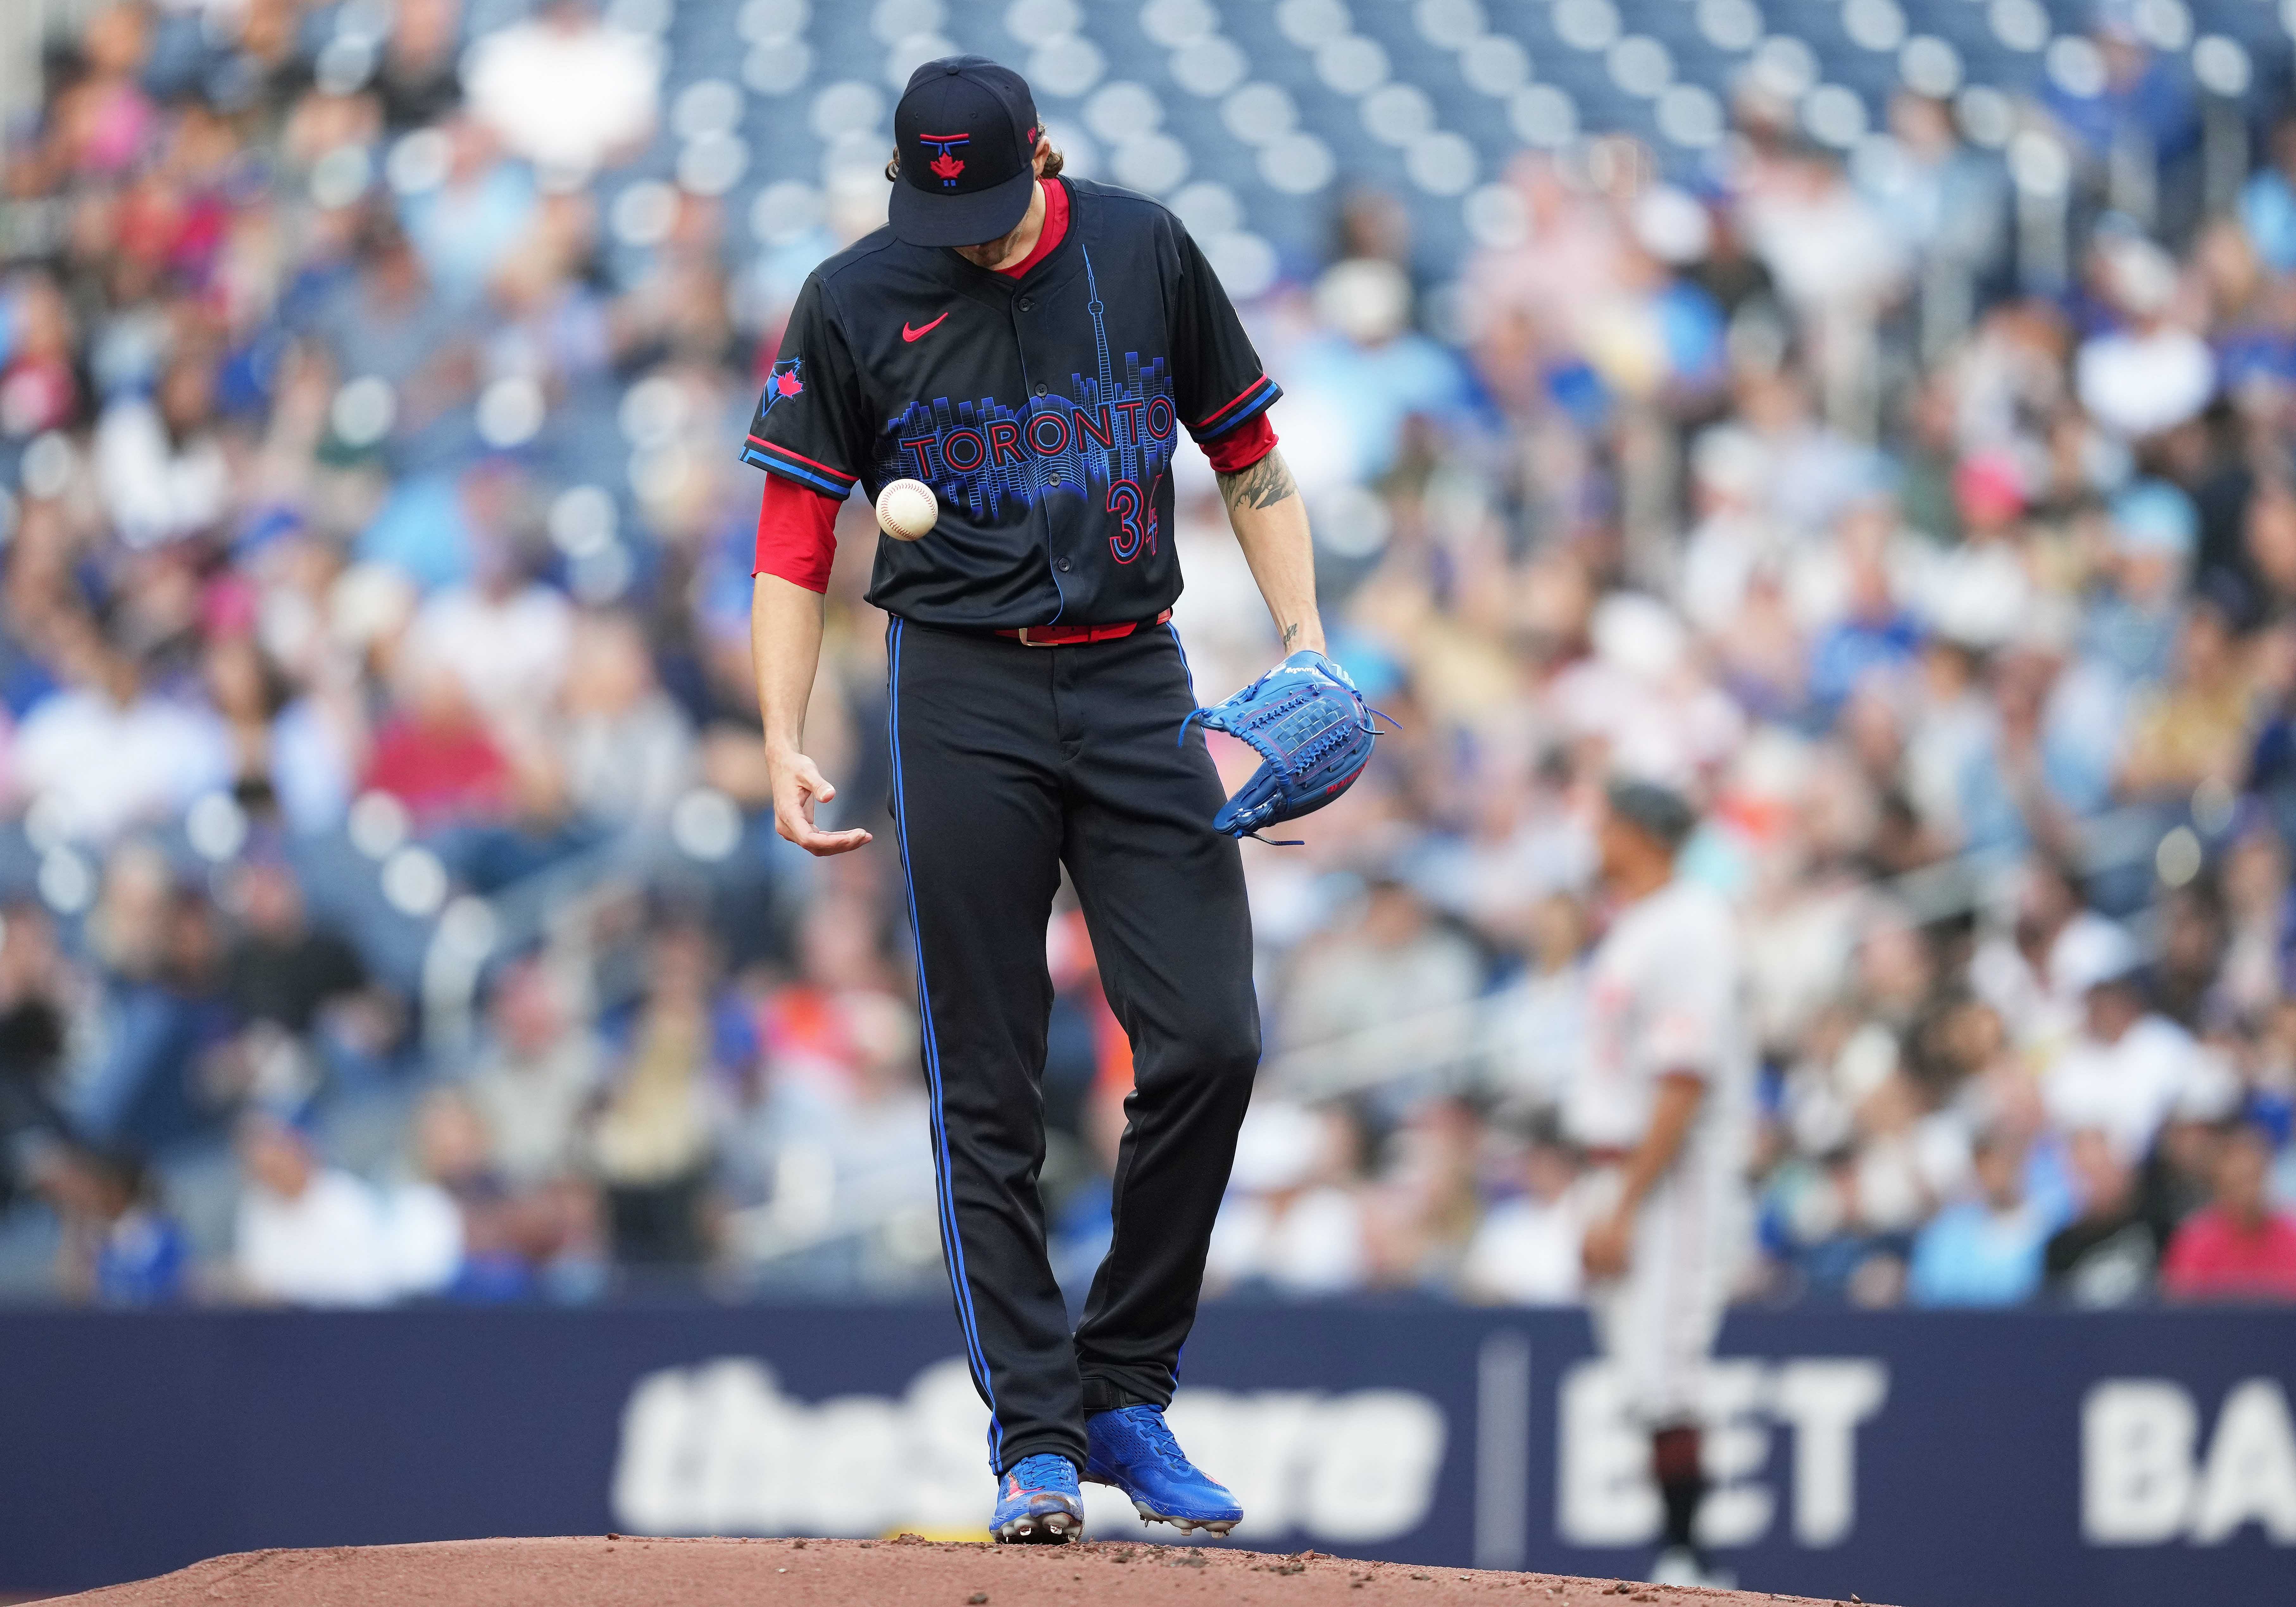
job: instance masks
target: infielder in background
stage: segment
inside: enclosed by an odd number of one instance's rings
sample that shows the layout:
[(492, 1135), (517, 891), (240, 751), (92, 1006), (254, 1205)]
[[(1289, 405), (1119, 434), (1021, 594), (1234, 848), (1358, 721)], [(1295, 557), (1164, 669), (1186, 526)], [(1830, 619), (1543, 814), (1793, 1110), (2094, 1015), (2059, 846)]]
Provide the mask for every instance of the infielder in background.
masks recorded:
[(1589, 1216), (1582, 1251), (1589, 1305), (1600, 1346), (1623, 1376), (1630, 1411), (1652, 1436), (1652, 1470), (1664, 1505), (1664, 1541), (1652, 1578), (1662, 1583), (1706, 1583), (1706, 1566), (1693, 1537), (1696, 1514), (1708, 1485), (1702, 1466), (1701, 1423), (1704, 1373), (1745, 1241), (1753, 1073), (1734, 918), (1719, 894), (1676, 875), (1676, 856), (1696, 822), (1692, 808), (1675, 791), (1646, 782), (1612, 783), (1600, 834), (1601, 872), (1614, 913), (1589, 965), (1587, 1050), (1564, 1102), (1565, 1123), (1593, 1168), (1586, 1185)]
[[(1163, 1423), (1259, 1052), (1250, 925), (1238, 846), (1210, 824), (1224, 801), (1169, 611), (1182, 583), (1171, 537), (1172, 457), (1183, 428), (1205, 449), (1286, 653), (1322, 647), (1307, 518), (1265, 414), (1277, 393), (1205, 258), (1173, 214), (1145, 196), (1062, 176), (1023, 80), (983, 58), (955, 56), (918, 68), (898, 106), (890, 225), (817, 266), (796, 301), (742, 456), (768, 473), (758, 532), (752, 638), (779, 832), (819, 856), (861, 848), (871, 833), (815, 824), (836, 791), (804, 753), (803, 717), (816, 668), (836, 505), (853, 486), (919, 479), (939, 496), (939, 522), (919, 540), (879, 542), (868, 599), (888, 612), (892, 801), (915, 937), (941, 1229), (966, 1355), (988, 1411), (999, 1539), (1063, 1540), (1081, 1532), (1078, 1474), (1122, 1488), (1144, 1516), (1226, 1531), (1242, 1516), (1232, 1496), (1187, 1463)], [(1136, 1086), (1113, 1177), (1113, 1240), (1073, 1336), (1047, 1256), (1037, 1177), (1045, 1147), (1040, 1087), (1051, 997), (1045, 931), (1064, 865), (1081, 900), (1110, 1003), (1134, 1045)]]

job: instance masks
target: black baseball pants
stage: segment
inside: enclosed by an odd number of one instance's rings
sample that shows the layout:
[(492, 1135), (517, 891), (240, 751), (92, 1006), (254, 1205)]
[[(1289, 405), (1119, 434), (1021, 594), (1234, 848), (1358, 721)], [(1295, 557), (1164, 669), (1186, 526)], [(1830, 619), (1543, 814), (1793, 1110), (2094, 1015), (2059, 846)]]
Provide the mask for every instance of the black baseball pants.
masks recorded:
[[(1085, 1459), (1084, 1413), (1130, 1402), (1168, 1403), (1259, 1052), (1250, 924), (1238, 845), (1209, 825), (1224, 794), (1200, 730), (1177, 742), (1194, 700), (1177, 635), (1163, 625), (1101, 643), (1034, 649), (1006, 638), (896, 621), (888, 633), (892, 805), (915, 936), (941, 1233), (968, 1361), (991, 1415), (990, 1459), (998, 1472), (1038, 1452)], [(1113, 1179), (1113, 1240), (1073, 1335), (1046, 1251), (1038, 1176), (1045, 1152), (1041, 1088), (1051, 997), (1045, 935), (1063, 865), (1079, 897), (1109, 1002), (1134, 1046), (1135, 1085)]]

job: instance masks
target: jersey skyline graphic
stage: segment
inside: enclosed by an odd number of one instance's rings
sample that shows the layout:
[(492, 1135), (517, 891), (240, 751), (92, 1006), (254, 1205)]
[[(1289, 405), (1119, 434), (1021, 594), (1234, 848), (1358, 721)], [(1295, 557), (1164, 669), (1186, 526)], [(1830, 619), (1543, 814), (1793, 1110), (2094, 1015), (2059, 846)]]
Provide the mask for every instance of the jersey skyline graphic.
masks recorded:
[(1111, 357), (1095, 273), (1088, 251), (1083, 254), (1098, 373), (1070, 372), (1071, 397), (1048, 393), (1013, 407), (992, 397), (951, 402), (947, 398), (915, 401), (886, 423), (876, 456), (880, 480), (911, 477), (925, 481), (945, 500), (961, 503), (975, 519), (997, 519), (1010, 504), (1032, 508), (1043, 496), (1064, 490), (1083, 496), (1091, 488), (1128, 480), (1145, 492), (1170, 464), (1179, 432), (1173, 389), (1166, 360), (1159, 356), (1144, 364), (1136, 352), (1125, 352), (1120, 377)]

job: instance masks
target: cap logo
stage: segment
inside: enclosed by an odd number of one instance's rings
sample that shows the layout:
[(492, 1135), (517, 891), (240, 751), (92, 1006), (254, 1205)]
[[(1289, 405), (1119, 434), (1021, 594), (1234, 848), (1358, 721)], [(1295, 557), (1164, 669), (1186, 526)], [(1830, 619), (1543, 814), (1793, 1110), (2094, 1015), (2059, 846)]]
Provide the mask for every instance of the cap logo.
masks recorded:
[(928, 165), (931, 170), (941, 178), (945, 188), (952, 188), (967, 164), (951, 154), (953, 149), (969, 143), (969, 132), (952, 135), (918, 134), (920, 143), (938, 151), (935, 160)]

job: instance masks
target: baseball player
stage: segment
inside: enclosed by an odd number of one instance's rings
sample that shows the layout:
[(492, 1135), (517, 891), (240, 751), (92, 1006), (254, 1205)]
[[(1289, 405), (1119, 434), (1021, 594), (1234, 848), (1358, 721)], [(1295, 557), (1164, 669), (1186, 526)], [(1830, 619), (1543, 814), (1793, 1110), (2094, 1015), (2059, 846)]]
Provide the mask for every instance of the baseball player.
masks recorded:
[[(892, 811), (915, 940), (941, 1231), (965, 1353), (988, 1412), (999, 1539), (1058, 1542), (1081, 1533), (1078, 1474), (1123, 1489), (1144, 1517), (1226, 1532), (1242, 1515), (1231, 1494), (1188, 1464), (1162, 1422), (1260, 1049), (1248, 913), (1237, 843), (1210, 826), (1224, 796), (1201, 732), (1185, 728), (1196, 700), (1169, 611), (1182, 583), (1171, 537), (1172, 455), (1185, 429), (1211, 458), (1233, 525), (1288, 652), (1322, 647), (1307, 518), (1265, 414), (1278, 394), (1207, 261), (1179, 221), (1152, 199), (1062, 176), (1021, 78), (980, 56), (957, 56), (918, 68), (897, 108), (890, 224), (816, 268), (796, 302), (742, 455), (767, 473), (758, 543), (752, 635), (778, 831), (818, 856), (861, 849), (872, 833), (815, 822), (837, 791), (804, 753), (803, 716), (816, 666), (835, 506), (852, 487), (919, 479), (939, 497), (939, 521), (917, 541), (879, 541), (868, 599), (887, 611)], [(1051, 997), (1044, 933), (1063, 865), (1087, 919), (1108, 999), (1134, 1045), (1136, 1085), (1113, 1178), (1113, 1241), (1073, 1334), (1047, 1258), (1037, 1177), (1045, 1149), (1039, 1088)]]
[(1676, 854), (1695, 823), (1692, 809), (1676, 791), (1642, 781), (1611, 784), (1600, 834), (1602, 876), (1617, 906), (1589, 966), (1587, 1051), (1564, 1101), (1564, 1121), (1589, 1160), (1582, 1260), (1598, 1343), (1622, 1374), (1630, 1411), (1652, 1436), (1653, 1472), (1663, 1503), (1665, 1539), (1652, 1578), (1671, 1583), (1706, 1583), (1693, 1524), (1704, 1492), (1700, 1427), (1703, 1375), (1744, 1239), (1753, 1076), (1733, 916), (1718, 893), (1676, 875)]

